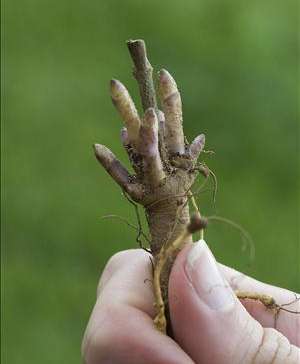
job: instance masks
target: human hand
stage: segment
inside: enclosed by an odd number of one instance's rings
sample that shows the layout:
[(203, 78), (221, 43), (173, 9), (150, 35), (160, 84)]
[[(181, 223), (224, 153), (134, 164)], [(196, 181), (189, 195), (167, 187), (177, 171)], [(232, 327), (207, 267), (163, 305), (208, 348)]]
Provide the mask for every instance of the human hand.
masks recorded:
[[(300, 353), (300, 315), (280, 310), (275, 326), (274, 312), (265, 308), (259, 301), (245, 300), (241, 303), (235, 296), (233, 289), (267, 294), (273, 297), (278, 304), (285, 304), (295, 300), (295, 294), (287, 290), (261, 283), (230, 268), (217, 264), (207, 245), (203, 241), (187, 247), (180, 252), (174, 264), (169, 283), (169, 305), (174, 336), (174, 340), (156, 330), (153, 324), (155, 313), (151, 279), (151, 266), (148, 254), (142, 250), (132, 250), (121, 252), (112, 257), (104, 270), (97, 289), (97, 299), (82, 344), (82, 352), (86, 364), (126, 363), (135, 364), (184, 364), (197, 363), (222, 364), (255, 363), (259, 364), (278, 363), (294, 364), (299, 363)], [(292, 311), (299, 311), (299, 301), (287, 307)]]

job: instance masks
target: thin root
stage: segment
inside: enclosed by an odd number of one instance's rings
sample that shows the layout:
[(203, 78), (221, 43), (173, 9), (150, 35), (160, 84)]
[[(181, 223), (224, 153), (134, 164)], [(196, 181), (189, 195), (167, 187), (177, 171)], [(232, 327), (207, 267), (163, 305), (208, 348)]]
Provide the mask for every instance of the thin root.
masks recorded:
[(209, 155), (214, 155), (215, 153), (215, 151), (213, 150), (208, 150), (204, 149), (203, 148), (202, 153)]
[[(195, 211), (195, 215), (196, 213), (201, 219), (201, 214), (199, 208), (197, 204), (194, 196), (192, 192), (190, 190), (188, 193), (188, 197), (189, 196), (193, 207)], [(204, 229), (201, 229), (200, 232), (200, 239), (204, 239)]]
[[(141, 240), (141, 236), (145, 237), (147, 235), (143, 232), (142, 227), (142, 225), (140, 216), (138, 206), (130, 197), (124, 190), (123, 193), (124, 197), (128, 200), (129, 203), (133, 205), (135, 212), (137, 220), (138, 226), (137, 231), (137, 235), (136, 240), (141, 248), (151, 254), (152, 253), (151, 250), (148, 249), (144, 247)], [(147, 241), (150, 245), (150, 240), (147, 236)]]
[(143, 237), (147, 242), (150, 246), (150, 240), (148, 236), (143, 232), (142, 228), (141, 221), (138, 209), (138, 206), (128, 197), (126, 193), (123, 193), (129, 202), (135, 206), (135, 210), (137, 218), (138, 226), (134, 226), (136, 225), (130, 223), (127, 219), (121, 216), (112, 214), (102, 216), (101, 219), (108, 219), (110, 218), (117, 219), (123, 222), (128, 226), (137, 231), (136, 241), (138, 244), (140, 248), (144, 250), (150, 254), (152, 253), (150, 249), (144, 247), (141, 237)]
[(186, 239), (192, 234), (202, 229), (206, 226), (206, 220), (199, 218), (198, 214), (192, 216), (190, 224), (186, 227), (184, 231), (172, 242), (168, 244), (164, 244), (160, 252), (157, 257), (157, 261), (155, 266), (153, 283), (154, 289), (155, 301), (155, 305), (157, 312), (154, 322), (155, 325), (158, 330), (166, 334), (167, 322), (165, 312), (165, 304), (163, 300), (161, 289), (160, 282), (161, 273), (165, 265), (169, 258), (173, 256), (176, 251), (181, 249)]
[[(204, 168), (209, 172), (207, 172), (208, 176), (207, 177), (211, 176), (213, 181), (213, 202), (215, 205), (216, 199), (216, 197), (218, 189), (218, 182), (216, 174), (214, 173), (212, 169), (211, 169), (203, 162), (199, 163), (198, 164), (198, 165), (194, 168), (200, 170)], [(207, 181), (207, 178), (204, 180)]]
[(298, 297), (295, 293), (295, 299), (289, 303), (283, 304), (280, 305), (276, 303), (275, 299), (271, 296), (264, 294), (260, 294), (255, 292), (241, 291), (235, 291), (236, 296), (240, 299), (248, 299), (255, 300), (260, 302), (269, 310), (273, 310), (274, 312), (274, 327), (276, 328), (278, 317), (281, 310), (289, 313), (296, 314), (300, 314), (300, 311), (295, 311), (284, 308), (284, 306), (288, 306), (300, 300), (300, 296)]
[(225, 223), (231, 226), (240, 232), (245, 241), (249, 247), (250, 255), (250, 260), (251, 264), (254, 260), (255, 256), (255, 246), (252, 238), (248, 231), (246, 230), (240, 225), (229, 219), (219, 216), (213, 215), (208, 217), (207, 218), (208, 221), (217, 221)]

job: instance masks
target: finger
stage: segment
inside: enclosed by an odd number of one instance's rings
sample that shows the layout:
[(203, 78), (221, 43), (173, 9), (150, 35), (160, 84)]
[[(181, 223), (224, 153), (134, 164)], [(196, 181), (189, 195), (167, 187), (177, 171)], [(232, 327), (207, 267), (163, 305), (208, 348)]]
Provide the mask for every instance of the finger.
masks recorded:
[(182, 125), (182, 106), (180, 94), (175, 81), (172, 77), (165, 69), (160, 71), (159, 78), (160, 85), (159, 86), (160, 91), (160, 95), (162, 106), (165, 117), (165, 140), (167, 148), (170, 154), (184, 154), (185, 150), (184, 139), (184, 135)]
[(251, 317), (236, 297), (233, 291), (221, 274), (214, 258), (204, 241), (200, 240), (199, 242), (183, 250), (178, 256), (175, 262), (171, 273), (169, 285), (169, 302), (172, 325), (175, 338), (179, 344), (190, 356), (197, 363), (247, 364), (254, 363), (260, 364), (267, 363), (297, 363), (299, 349), (294, 346), (280, 333), (274, 329), (268, 328), (264, 329), (256, 320)]
[(140, 124), (140, 120), (134, 103), (125, 87), (120, 81), (116, 80), (111, 80), (111, 94), (112, 100), (115, 106), (119, 112), (127, 128), (129, 140), (134, 146), (137, 141), (139, 132)]
[(144, 163), (144, 172), (146, 177), (145, 180), (149, 181), (151, 186), (156, 187), (165, 178), (165, 174), (163, 168), (162, 162), (160, 156), (158, 145), (158, 122), (156, 114), (154, 108), (150, 108), (146, 110), (140, 130), (138, 150), (143, 157)]
[[(220, 264), (219, 266), (223, 275), (234, 290), (239, 291), (251, 292), (255, 293), (268, 295), (272, 297), (278, 306), (285, 305), (281, 308), (296, 312), (300, 312), (300, 301), (295, 299), (300, 295), (288, 290), (267, 284), (261, 282), (245, 275), (233, 269)], [(278, 314), (276, 319), (274, 310), (268, 309), (258, 300), (246, 299), (241, 300), (249, 313), (265, 327), (274, 327), (288, 338), (290, 342), (300, 347), (300, 314), (297, 314), (283, 310), (279, 310)]]
[(121, 253), (111, 259), (102, 276), (98, 289), (98, 298), (87, 327), (82, 346), (82, 351), (86, 364), (118, 363), (142, 364), (146, 363), (161, 364), (167, 363), (174, 364), (189, 364), (194, 363), (179, 347), (173, 340), (157, 331), (153, 324), (154, 308), (153, 304), (154, 300), (151, 283), (145, 279), (150, 280), (152, 276), (151, 265), (148, 254), (142, 250), (134, 250)]
[(127, 170), (109, 149), (103, 145), (95, 144), (94, 147), (95, 156), (99, 162), (105, 169), (120, 187), (128, 193), (133, 199), (137, 201), (141, 199), (143, 193), (142, 186), (136, 183), (132, 183), (132, 178)]

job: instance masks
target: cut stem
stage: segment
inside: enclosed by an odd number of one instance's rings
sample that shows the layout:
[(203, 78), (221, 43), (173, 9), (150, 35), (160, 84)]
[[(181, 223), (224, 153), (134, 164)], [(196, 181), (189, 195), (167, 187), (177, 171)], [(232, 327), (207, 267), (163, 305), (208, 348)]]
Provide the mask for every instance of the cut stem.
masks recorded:
[(133, 73), (139, 85), (140, 94), (144, 111), (151, 107), (155, 108), (157, 111), (157, 106), (156, 95), (152, 75), (153, 69), (150, 63), (147, 58), (146, 48), (144, 40), (138, 39), (140, 40), (131, 40), (127, 41), (127, 45), (135, 67)]
[(146, 45), (144, 41), (140, 39), (136, 40), (128, 40), (127, 45), (132, 59), (134, 64), (133, 74), (136, 79), (138, 83), (143, 109), (145, 111), (149, 108), (154, 108), (160, 122), (159, 123), (158, 137), (159, 141), (159, 148), (162, 160), (166, 165), (167, 161), (166, 152), (164, 144), (164, 132), (163, 128), (164, 124), (162, 121), (164, 118), (162, 114), (158, 109), (157, 104), (156, 93), (154, 84), (153, 79), (153, 69), (147, 57)]

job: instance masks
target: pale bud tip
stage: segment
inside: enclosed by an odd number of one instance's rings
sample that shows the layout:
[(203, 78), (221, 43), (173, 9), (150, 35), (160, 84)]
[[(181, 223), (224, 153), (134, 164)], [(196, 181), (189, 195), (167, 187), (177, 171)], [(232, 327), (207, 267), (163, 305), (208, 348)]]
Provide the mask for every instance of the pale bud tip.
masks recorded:
[(198, 158), (199, 155), (204, 148), (205, 144), (205, 134), (199, 134), (194, 140), (190, 146), (190, 153), (192, 158)]
[(176, 83), (174, 79), (170, 73), (165, 69), (162, 69), (159, 73), (159, 77), (161, 85), (162, 84), (171, 84), (175, 86), (176, 88)]
[(161, 69), (159, 72), (160, 81), (162, 82), (166, 82), (170, 80), (171, 78), (172, 80), (172, 77), (169, 72), (165, 69)]
[(94, 147), (94, 151), (99, 154), (105, 153), (110, 150), (104, 145), (100, 144), (94, 144), (93, 147)]
[(115, 79), (113, 79), (110, 81), (110, 85), (111, 91), (112, 96), (117, 96), (122, 92), (126, 89), (125, 88), (121, 82)]
[(94, 144), (94, 152), (97, 159), (102, 163), (104, 161), (108, 162), (113, 160), (115, 158), (111, 151), (104, 145), (100, 144)]
[(113, 79), (111, 79), (110, 82), (111, 87), (115, 87), (117, 85), (118, 81), (119, 80)]
[(205, 143), (205, 134), (200, 134), (196, 139), (197, 142), (204, 145)]
[(127, 145), (129, 144), (129, 140), (127, 128), (125, 127), (124, 126), (121, 130), (121, 140), (123, 144), (123, 145)]
[(167, 70), (163, 69), (159, 72), (159, 77), (160, 89), (166, 98), (167, 97), (171, 94), (175, 92), (177, 90), (177, 86), (175, 81), (171, 75)]
[(103, 146), (100, 144), (93, 144), (93, 148), (96, 154), (97, 153), (102, 149), (101, 147)]

